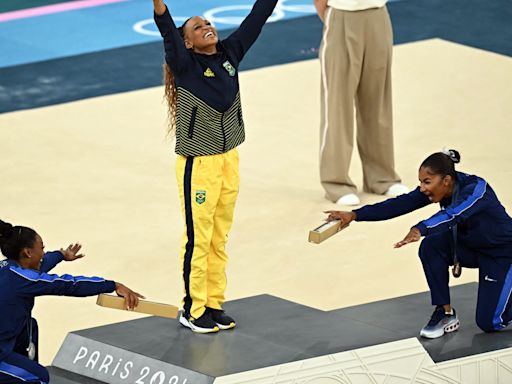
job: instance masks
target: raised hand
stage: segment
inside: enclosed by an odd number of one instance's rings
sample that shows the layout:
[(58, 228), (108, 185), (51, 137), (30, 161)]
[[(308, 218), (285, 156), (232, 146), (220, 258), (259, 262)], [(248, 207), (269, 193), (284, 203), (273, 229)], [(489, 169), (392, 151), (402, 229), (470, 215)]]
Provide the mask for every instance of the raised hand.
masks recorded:
[(157, 15), (161, 15), (164, 14), (166, 10), (166, 6), (163, 0), (153, 0), (154, 10)]
[(78, 254), (82, 246), (78, 243), (74, 243), (76, 244), (71, 244), (65, 249), (60, 248), (60, 251), (63, 255), (64, 260), (67, 261), (72, 261), (78, 259), (79, 259), (85, 256), (84, 254)]

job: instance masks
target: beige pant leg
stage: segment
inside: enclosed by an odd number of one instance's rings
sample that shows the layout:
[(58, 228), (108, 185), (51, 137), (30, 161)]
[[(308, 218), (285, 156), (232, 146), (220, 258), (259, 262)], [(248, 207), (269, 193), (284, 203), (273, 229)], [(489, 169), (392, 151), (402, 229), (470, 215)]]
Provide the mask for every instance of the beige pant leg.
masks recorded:
[(320, 175), (321, 183), (326, 192), (326, 198), (334, 202), (343, 195), (356, 192), (356, 187), (348, 174), (353, 147), (354, 98), (359, 78), (360, 69), (362, 64), (362, 45), (360, 46), (354, 31), (349, 28), (351, 13), (334, 9), (328, 8), (326, 15), (322, 42), (320, 47), (321, 79), (321, 118), (320, 141)]
[(391, 23), (386, 7), (356, 12), (365, 18), (359, 21), (365, 24), (365, 39), (364, 62), (362, 67), (359, 85), (356, 94), (357, 141), (363, 167), (364, 191), (380, 194), (385, 193), (390, 186), (401, 181), (394, 169), (393, 129), (392, 110), (392, 93), (391, 76), (392, 48), (393, 40)]

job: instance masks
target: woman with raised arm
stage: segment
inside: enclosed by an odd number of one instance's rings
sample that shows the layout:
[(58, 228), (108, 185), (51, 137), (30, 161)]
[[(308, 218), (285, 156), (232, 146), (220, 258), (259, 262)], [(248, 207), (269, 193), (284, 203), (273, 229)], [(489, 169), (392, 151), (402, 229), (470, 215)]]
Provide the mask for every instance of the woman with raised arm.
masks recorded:
[(125, 298), (127, 308), (132, 309), (138, 305), (138, 299), (144, 297), (120, 283), (97, 277), (90, 277), (49, 274), (49, 271), (62, 261), (72, 261), (83, 257), (79, 252), (82, 246), (74, 243), (66, 249), (45, 253), (42, 239), (33, 229), (22, 226), (14, 226), (0, 220), (0, 250), (6, 258), (0, 262), (0, 383), (36, 383), (45, 384), (49, 382), (49, 374), (45, 367), (37, 363), (38, 359), (38, 333), (37, 322), (31, 315), (35, 297), (46, 295), (77, 296), (78, 297), (91, 296), (114, 291)]
[(340, 220), (340, 228), (348, 226), (352, 221), (373, 221), (386, 220), (408, 213), (432, 203), (439, 203), (441, 210), (429, 218), (418, 223), (411, 228), (405, 238), (395, 244), (395, 249), (423, 238), (420, 246), (419, 253), (431, 294), (432, 304), (436, 306), (429, 322), (422, 328), (420, 335), (427, 338), (438, 338), (459, 328), (459, 319), (451, 305), (449, 287), (449, 266), (453, 266), (452, 273), (456, 278), (460, 275), (462, 267), (479, 268), (479, 283), (476, 313), (476, 323), (485, 332), (497, 331), (507, 326), (512, 319), (512, 302), (510, 298), (512, 291), (512, 220), (488, 183), (480, 177), (456, 171), (453, 164), (460, 161), (460, 154), (454, 150), (432, 154), (424, 160), (419, 169), (419, 178), (420, 186), (411, 192), (373, 205), (368, 205), (350, 212), (336, 211), (329, 211), (328, 221)]
[(228, 257), (225, 250), (228, 233), (231, 227), (239, 186), (239, 159), (237, 148), (245, 139), (238, 75), (239, 64), (260, 33), (263, 26), (277, 4), (277, 0), (257, 0), (252, 9), (239, 28), (224, 40), (220, 41), (216, 30), (209, 21), (200, 16), (190, 17), (181, 27), (177, 28), (163, 0), (153, 0), (156, 23), (164, 41), (165, 54), (164, 75), (170, 133), (176, 135), (176, 173), (185, 225), (181, 255), (184, 285), (183, 311), (179, 323), (195, 332), (204, 333), (216, 332), (220, 329), (229, 329), (235, 326), (235, 320), (221, 310), (225, 300), (226, 276), (225, 270)]

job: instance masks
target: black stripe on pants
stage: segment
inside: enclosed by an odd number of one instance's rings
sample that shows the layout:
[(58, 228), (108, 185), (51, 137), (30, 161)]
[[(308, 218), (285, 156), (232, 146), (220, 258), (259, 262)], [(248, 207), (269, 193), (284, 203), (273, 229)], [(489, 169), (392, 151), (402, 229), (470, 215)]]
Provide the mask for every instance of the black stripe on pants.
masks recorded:
[(185, 249), (183, 271), (183, 276), (185, 287), (184, 310), (187, 317), (189, 316), (192, 303), (192, 299), (190, 295), (190, 282), (191, 264), (194, 247), (194, 232), (192, 211), (191, 198), (191, 186), (192, 172), (194, 157), (187, 157), (184, 175), (184, 184), (185, 217), (187, 232), (187, 241)]

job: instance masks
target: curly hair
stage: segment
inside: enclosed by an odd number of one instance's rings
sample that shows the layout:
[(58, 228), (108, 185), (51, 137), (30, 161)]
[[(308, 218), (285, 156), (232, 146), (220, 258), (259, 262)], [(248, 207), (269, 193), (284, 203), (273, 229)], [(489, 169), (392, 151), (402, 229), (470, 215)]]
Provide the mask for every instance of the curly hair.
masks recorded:
[[(164, 90), (164, 97), (166, 100), (167, 105), (168, 125), (168, 136), (171, 137), (175, 136), (176, 132), (176, 120), (177, 98), (177, 92), (174, 75), (171, 69), (167, 63), (163, 63), (163, 68)], [(179, 28), (178, 26), (178, 31), (182, 39), (185, 40), (185, 32), (184, 28), (188, 21), (191, 20), (191, 17), (187, 18)]]
[(164, 88), (164, 97), (166, 100), (167, 105), (168, 125), (168, 135), (171, 137), (175, 136), (176, 130), (176, 118), (177, 96), (177, 92), (175, 84), (174, 76), (168, 64), (164, 62), (163, 66)]

